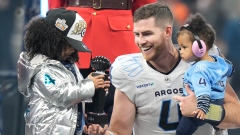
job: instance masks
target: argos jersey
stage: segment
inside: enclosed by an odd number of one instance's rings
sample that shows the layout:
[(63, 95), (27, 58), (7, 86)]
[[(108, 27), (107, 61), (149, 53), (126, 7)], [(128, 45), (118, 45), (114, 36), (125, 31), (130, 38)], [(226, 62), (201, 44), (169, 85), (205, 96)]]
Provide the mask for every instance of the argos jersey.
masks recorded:
[[(114, 86), (121, 91), (124, 92), (131, 102), (135, 104), (136, 108), (136, 116), (133, 128), (135, 135), (175, 135), (175, 131), (179, 121), (181, 117), (181, 113), (177, 102), (173, 98), (174, 95), (182, 95), (183, 91), (183, 76), (185, 72), (190, 65), (180, 59), (176, 66), (170, 73), (166, 74), (161, 73), (155, 70), (149, 66), (140, 52), (135, 54), (123, 55), (118, 57), (112, 65), (110, 72), (111, 76), (111, 81)], [(194, 135), (210, 134), (214, 131), (211, 126), (207, 124), (204, 128), (204, 131), (201, 126)]]

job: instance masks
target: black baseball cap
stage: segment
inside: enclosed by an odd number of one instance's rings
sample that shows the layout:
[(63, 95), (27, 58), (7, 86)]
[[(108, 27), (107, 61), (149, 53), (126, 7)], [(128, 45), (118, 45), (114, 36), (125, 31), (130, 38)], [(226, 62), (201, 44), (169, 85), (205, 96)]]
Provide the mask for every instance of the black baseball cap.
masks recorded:
[(91, 52), (87, 47), (82, 41), (83, 38), (87, 27), (85, 20), (75, 11), (71, 10), (67, 10), (66, 8), (55, 8), (50, 10), (46, 13), (46, 17), (44, 19), (45, 22), (51, 26), (54, 27), (58, 28), (64, 35), (66, 39), (72, 47), (74, 47), (77, 51), (84, 52)]

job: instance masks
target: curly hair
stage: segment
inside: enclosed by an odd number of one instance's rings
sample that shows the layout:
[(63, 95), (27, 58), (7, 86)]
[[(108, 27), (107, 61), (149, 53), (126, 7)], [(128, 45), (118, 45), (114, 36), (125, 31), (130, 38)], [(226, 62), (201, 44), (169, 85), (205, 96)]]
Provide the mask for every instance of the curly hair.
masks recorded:
[[(43, 17), (35, 16), (37, 17), (32, 18), (25, 26), (26, 34), (25, 32), (24, 38), (24, 42), (26, 51), (30, 58), (31, 59), (37, 54), (42, 54), (52, 59), (61, 61), (61, 53), (66, 49), (69, 44), (65, 38), (61, 31), (56, 28), (49, 25), (45, 22)], [(73, 52), (70, 59), (68, 60), (71, 62), (77, 62), (79, 59), (77, 50), (75, 50), (74, 54)]]
[[(206, 22), (205, 18), (199, 13), (194, 13), (196, 14), (192, 14), (187, 18), (186, 23), (186, 24), (190, 25), (188, 26), (190, 30), (194, 31), (199, 37), (200, 39), (204, 41), (207, 46), (208, 49), (212, 48), (213, 45), (216, 37), (216, 35), (215, 31), (210, 24)], [(187, 32), (190, 36), (191, 34), (190, 38), (192, 41), (192, 43), (195, 39), (193, 33), (187, 29), (182, 29), (177, 33), (177, 37), (182, 33)]]

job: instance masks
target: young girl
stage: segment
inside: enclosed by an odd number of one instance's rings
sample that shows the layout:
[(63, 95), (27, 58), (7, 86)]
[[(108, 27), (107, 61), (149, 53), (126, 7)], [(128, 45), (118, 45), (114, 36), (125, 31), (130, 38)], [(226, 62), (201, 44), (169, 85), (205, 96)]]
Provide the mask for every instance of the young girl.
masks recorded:
[[(186, 24), (181, 27), (177, 35), (177, 40), (180, 47), (180, 54), (183, 60), (187, 62), (192, 63), (192, 65), (187, 71), (184, 76), (184, 84), (188, 84), (191, 90), (193, 90), (197, 98), (198, 105), (196, 110), (191, 114), (196, 114), (196, 117), (182, 117), (176, 132), (177, 135), (192, 135), (197, 128), (207, 122), (215, 127), (222, 121), (225, 115), (225, 111), (223, 107), (226, 79), (234, 73), (234, 69), (232, 65), (226, 60), (219, 56), (215, 55), (209, 55), (208, 52), (212, 47), (215, 40), (215, 32), (209, 23), (207, 24), (203, 16), (197, 13), (192, 15), (187, 19)], [(209, 112), (209, 108), (215, 114), (206, 114)], [(210, 106), (210, 102), (219, 106)], [(184, 88), (184, 95), (188, 95), (187, 94)], [(215, 108), (218, 111), (214, 111)]]
[(26, 32), (24, 40), (26, 51), (21, 53), (18, 62), (18, 89), (25, 97), (30, 97), (30, 101), (25, 113), (25, 120), (26, 124), (25, 129), (25, 134), (28, 135), (40, 134), (45, 135), (81, 135), (84, 122), (84, 100), (91, 98), (94, 94), (96, 89), (109, 87), (110, 83), (109, 81), (103, 81), (104, 75), (100, 75), (94, 77), (90, 74), (85, 80), (81, 75), (75, 63), (79, 61), (78, 51), (89, 52), (89, 51), (85, 46), (82, 41), (86, 28), (86, 23), (79, 14), (74, 11), (63, 8), (51, 9), (45, 18), (37, 17), (33, 18), (26, 26)]

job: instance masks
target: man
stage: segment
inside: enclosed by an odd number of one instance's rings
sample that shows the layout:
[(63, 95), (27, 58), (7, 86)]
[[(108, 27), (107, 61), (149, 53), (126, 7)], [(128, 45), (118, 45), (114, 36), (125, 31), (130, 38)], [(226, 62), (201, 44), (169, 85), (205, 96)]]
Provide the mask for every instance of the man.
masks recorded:
[[(134, 15), (134, 26), (135, 42), (140, 49), (142, 53), (125, 55), (118, 57), (112, 65), (111, 72), (111, 80), (116, 89), (114, 100), (114, 105), (112, 117), (108, 131), (106, 126), (103, 128), (94, 125), (84, 128), (84, 131), (91, 134), (114, 135), (130, 135), (132, 132), (132, 127), (135, 135), (167, 135), (165, 134), (175, 135), (175, 131), (179, 121), (181, 113), (179, 112), (178, 103), (173, 98), (173, 96), (182, 95), (182, 88), (183, 84), (182, 79), (184, 73), (189, 66), (189, 64), (181, 60), (179, 53), (174, 47), (171, 39), (172, 35), (173, 16), (167, 5), (160, 3), (154, 3), (142, 7), (137, 10)], [(199, 128), (193, 135), (213, 134), (214, 130), (210, 125), (205, 124), (204, 126)], [(233, 99), (237, 101), (236, 97), (230, 96), (231, 92), (234, 96), (232, 89), (227, 84), (226, 97), (226, 103)], [(226, 118), (231, 117), (231, 110), (226, 106), (227, 114)], [(194, 101), (193, 104), (193, 108), (196, 109), (196, 98), (190, 98)], [(189, 106), (192, 105), (188, 103)]]

